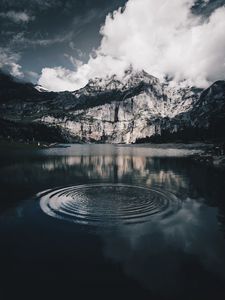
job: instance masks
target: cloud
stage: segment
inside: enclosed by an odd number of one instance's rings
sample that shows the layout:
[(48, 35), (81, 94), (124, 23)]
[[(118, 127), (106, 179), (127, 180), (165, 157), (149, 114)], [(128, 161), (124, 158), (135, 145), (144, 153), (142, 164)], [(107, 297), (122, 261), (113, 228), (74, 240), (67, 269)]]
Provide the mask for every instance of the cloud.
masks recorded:
[(191, 13), (191, 9), (196, 0), (187, 0), (183, 1), (177, 0), (170, 1), (164, 0), (129, 0), (126, 5), (125, 9), (119, 9), (106, 17), (105, 23), (100, 32), (102, 36), (101, 44), (95, 52), (95, 55), (92, 54), (87, 64), (80, 65), (76, 71), (69, 71), (60, 67), (52, 69), (48, 68), (43, 68), (39, 83), (53, 90), (61, 90), (65, 89), (74, 90), (80, 88), (87, 83), (90, 78), (97, 76), (103, 77), (107, 75), (118, 74), (116, 75), (121, 76), (126, 68), (131, 65), (138, 70), (143, 69), (162, 80), (167, 76), (177, 82), (185, 81), (189, 84), (204, 88), (217, 79), (225, 79), (225, 5), (217, 9), (207, 18)]
[(67, 90), (71, 91), (75, 90), (77, 86), (84, 86), (86, 82), (86, 74), (85, 74), (79, 78), (79, 76), (75, 73), (77, 72), (72, 72), (62, 67), (58, 67), (54, 68), (46, 68), (42, 69), (42, 74), (38, 82), (41, 85), (48, 88), (48, 90), (55, 91), (62, 91)]
[(43, 36), (40, 34), (34, 34), (32, 38), (30, 38), (26, 37), (26, 33), (25, 30), (14, 35), (9, 44), (12, 48), (16, 46), (17, 48), (18, 46), (21, 48), (34, 47), (38, 46), (45, 47), (55, 44), (57, 44), (62, 43), (70, 40), (72, 35), (72, 31), (71, 33), (70, 31), (65, 34), (57, 35), (51, 38), (47, 38)]
[(0, 13), (0, 17), (9, 19), (10, 20), (16, 23), (26, 23), (32, 20), (34, 20), (34, 16), (31, 16), (27, 13), (22, 11), (18, 12), (14, 11), (7, 11), (9, 12), (4, 12)]
[(7, 48), (4, 48), (0, 47), (0, 68), (7, 71), (12, 75), (16, 77), (21, 78), (24, 76), (23, 72), (21, 71), (21, 67), (18, 63), (20, 56), (19, 54), (13, 52)]
[(25, 75), (28, 79), (28, 80), (33, 82), (36, 83), (39, 77), (39, 74), (37, 72), (31, 71), (27, 71), (26, 70)]
[(0, 7), (1, 8), (6, 8), (4, 7), (20, 10), (24, 8), (25, 6), (28, 10), (41, 11), (50, 9), (53, 7), (59, 7), (63, 5), (61, 4), (66, 2), (65, 1), (59, 0), (16, 0), (1, 0)]

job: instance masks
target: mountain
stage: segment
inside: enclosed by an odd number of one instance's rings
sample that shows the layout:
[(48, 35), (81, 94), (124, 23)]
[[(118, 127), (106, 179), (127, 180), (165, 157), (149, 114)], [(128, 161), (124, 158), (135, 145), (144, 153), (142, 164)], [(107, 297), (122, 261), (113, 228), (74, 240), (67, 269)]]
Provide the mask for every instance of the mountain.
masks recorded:
[(126, 143), (144, 142), (154, 140), (189, 139), (214, 138), (223, 136), (222, 132), (225, 122), (225, 81), (218, 81), (204, 91), (193, 87), (172, 87), (168, 82), (163, 82), (143, 71), (136, 71), (130, 69), (125, 72), (124, 76), (120, 78), (115, 75), (104, 78), (94, 78), (82, 89), (72, 92), (62, 92), (58, 93), (48, 92), (43, 87), (16, 81), (12, 78), (0, 74), (0, 101), (1, 135), (15, 138), (45, 140), (69, 142), (93, 142)]
[(43, 93), (41, 96), (39, 92), (32, 83), (28, 83), (21, 81), (17, 80), (13, 77), (10, 75), (0, 71), (0, 103), (5, 103), (11, 101), (36, 101), (40, 100), (40, 101), (54, 98), (56, 94), (54, 92), (48, 93), (49, 94)]

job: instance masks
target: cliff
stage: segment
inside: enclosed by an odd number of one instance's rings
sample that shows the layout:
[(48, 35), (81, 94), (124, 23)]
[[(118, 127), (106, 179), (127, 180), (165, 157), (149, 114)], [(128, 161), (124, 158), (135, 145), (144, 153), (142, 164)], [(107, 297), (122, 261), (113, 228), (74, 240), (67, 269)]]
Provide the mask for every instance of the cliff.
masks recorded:
[(194, 139), (205, 137), (223, 137), (225, 122), (225, 81), (218, 81), (204, 91), (193, 87), (172, 86), (166, 82), (162, 82), (144, 71), (136, 72), (128, 70), (121, 79), (115, 76), (90, 80), (86, 86), (78, 91), (54, 93), (30, 84), (16, 82), (8, 76), (1, 74), (0, 79), (0, 86), (4, 86), (0, 93), (0, 116), (4, 129), (1, 133), (2, 136), (19, 136), (28, 139), (75, 142), (133, 143), (158, 139), (180, 139), (187, 137)]

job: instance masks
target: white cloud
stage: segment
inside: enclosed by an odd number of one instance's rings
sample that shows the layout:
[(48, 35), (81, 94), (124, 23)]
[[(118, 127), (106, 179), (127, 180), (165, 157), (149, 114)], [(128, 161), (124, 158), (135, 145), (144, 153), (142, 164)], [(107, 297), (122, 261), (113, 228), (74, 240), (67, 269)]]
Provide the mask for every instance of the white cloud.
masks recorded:
[(102, 40), (100, 46), (95, 52), (95, 56), (91, 56), (87, 64), (80, 65), (74, 72), (60, 68), (62, 67), (52, 69), (48, 68), (43, 69), (39, 82), (42, 85), (53, 90), (64, 90), (62, 89), (74, 90), (83, 86), (91, 77), (111, 75), (115, 73), (120, 76), (129, 65), (133, 65), (134, 69), (143, 69), (155, 76), (162, 79), (168, 76), (177, 82), (185, 80), (189, 83), (201, 87), (205, 87), (215, 80), (225, 78), (225, 6), (221, 7), (214, 11), (208, 19), (204, 19), (191, 13), (191, 8), (195, 1), (193, 0), (186, 0), (182, 1), (178, 0), (169, 1), (165, 0), (129, 0), (126, 5), (125, 11), (120, 9), (107, 16), (104, 26), (101, 28)]
[(21, 67), (18, 63), (19, 59), (20, 59), (20, 55), (16, 53), (14, 53), (7, 48), (4, 48), (0, 47), (0, 68), (7, 70), (10, 74), (16, 77), (20, 78), (24, 76), (23, 72), (21, 71)]
[(38, 82), (41, 85), (51, 91), (62, 91), (67, 90), (71, 91), (75, 90), (77, 86), (82, 86), (86, 83), (85, 80), (85, 74), (79, 78), (76, 73), (61, 67), (57, 67), (55, 68), (46, 68), (42, 69), (42, 74)]
[(18, 12), (14, 11), (7, 11), (9, 12), (4, 12), (0, 13), (0, 17), (6, 18), (11, 20), (12, 21), (16, 23), (26, 23), (32, 20), (34, 20), (34, 16), (31, 16), (27, 13), (22, 11)]

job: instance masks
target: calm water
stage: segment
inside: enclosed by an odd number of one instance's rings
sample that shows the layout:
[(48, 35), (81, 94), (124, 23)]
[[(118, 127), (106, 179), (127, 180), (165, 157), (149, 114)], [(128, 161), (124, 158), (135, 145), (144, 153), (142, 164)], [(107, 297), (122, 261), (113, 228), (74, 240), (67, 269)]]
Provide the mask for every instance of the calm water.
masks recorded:
[(69, 147), (43, 150), (33, 150), (1, 151), (0, 166), (0, 270), (1, 276), (0, 283), (1, 299), (21, 299), (26, 298), (53, 299), (88, 299), (97, 297), (103, 299), (114, 297), (136, 299), (188, 299), (192, 300), (211, 299), (225, 299), (225, 176), (212, 169), (194, 164), (186, 155), (192, 150), (157, 149), (153, 148), (98, 145), (74, 145)]

